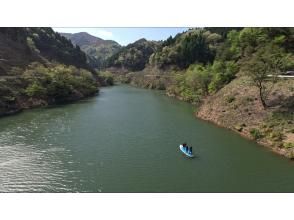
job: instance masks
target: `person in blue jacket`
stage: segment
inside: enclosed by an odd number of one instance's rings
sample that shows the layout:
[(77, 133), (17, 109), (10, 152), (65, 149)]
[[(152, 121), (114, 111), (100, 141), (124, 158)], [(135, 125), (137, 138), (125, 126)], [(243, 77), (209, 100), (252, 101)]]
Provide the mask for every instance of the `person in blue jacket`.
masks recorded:
[(189, 150), (189, 154), (192, 154), (192, 145)]

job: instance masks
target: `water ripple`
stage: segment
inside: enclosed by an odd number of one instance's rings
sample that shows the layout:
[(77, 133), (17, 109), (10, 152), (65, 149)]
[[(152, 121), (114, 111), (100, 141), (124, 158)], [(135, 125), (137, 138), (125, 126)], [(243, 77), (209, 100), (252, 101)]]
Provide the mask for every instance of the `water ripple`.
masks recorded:
[[(15, 135), (19, 130), (27, 132), (26, 128), (22, 129), (18, 127), (15, 130), (7, 132), (0, 132), (0, 188), (0, 192), (67, 192), (75, 190), (72, 185), (73, 179), (69, 178), (64, 178), (69, 174), (71, 175), (76, 172), (65, 166), (62, 158), (67, 157), (70, 159), (69, 151), (65, 147), (53, 145), (52, 142), (49, 146), (43, 138), (43, 144), (36, 143), (39, 145), (26, 144), (26, 136), (22, 135)], [(72, 164), (73, 162), (69, 160), (67, 163)]]

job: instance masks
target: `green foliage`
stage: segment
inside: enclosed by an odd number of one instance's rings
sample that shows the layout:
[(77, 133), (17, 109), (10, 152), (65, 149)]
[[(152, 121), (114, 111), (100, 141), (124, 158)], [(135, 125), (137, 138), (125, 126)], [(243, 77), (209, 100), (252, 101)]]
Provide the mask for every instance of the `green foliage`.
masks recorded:
[(244, 69), (250, 78), (252, 82), (259, 90), (259, 94), (261, 102), (264, 107), (267, 107), (266, 101), (267, 97), (270, 93), (272, 87), (267, 84), (276, 82), (276, 76), (291, 66), (293, 62), (293, 54), (286, 54), (284, 50), (276, 45), (272, 44), (268, 44), (262, 47), (261, 47), (253, 54), (250, 57), (244, 64)]
[(268, 41), (268, 37), (266, 33), (260, 28), (244, 28), (240, 33), (240, 38), (239, 36), (240, 44), (241, 48), (243, 49), (247, 48), (249, 51), (249, 47), (252, 50), (261, 44), (262, 44)]
[(174, 85), (169, 87), (168, 89), (169, 93), (182, 97), (185, 101), (192, 102), (198, 102), (200, 101), (202, 96), (204, 96), (208, 95), (208, 86), (211, 80), (211, 75), (209, 69), (204, 67), (203, 65), (191, 65), (187, 70), (183, 72), (179, 72), (174, 75), (174, 81), (175, 79)]
[(293, 53), (294, 51), (294, 29), (293, 27), (289, 28), (283, 27), (278, 27), (272, 28), (269, 27), (261, 29), (268, 35), (271, 40), (273, 39), (273, 42), (278, 45), (282, 47), (286, 52)]
[[(240, 70), (235, 60), (227, 60), (223, 57), (233, 57), (237, 58), (241, 54), (239, 46), (239, 33), (235, 30), (222, 35), (217, 33), (212, 33), (209, 31), (198, 29), (192, 29), (182, 34), (175, 39), (169, 38), (163, 45), (162, 49), (155, 53), (150, 58), (150, 62), (152, 65), (156, 65), (162, 68), (168, 65), (175, 65), (181, 68), (185, 68), (190, 65), (184, 72), (183, 77), (176, 79), (176, 85), (170, 88), (173, 92), (189, 100), (194, 99), (198, 100), (202, 97), (215, 92), (235, 78), (235, 74)], [(224, 48), (227, 47), (230, 55), (217, 55), (223, 52), (218, 49), (220, 48)], [(225, 45), (223, 36), (228, 36), (228, 46)], [(200, 63), (197, 65), (193, 65), (193, 63)], [(211, 66), (210, 63), (214, 60)]]
[(232, 80), (235, 76), (236, 72), (238, 71), (238, 67), (233, 61), (229, 61), (225, 62), (215, 61), (213, 65), (205, 65), (207, 66), (196, 64), (190, 65), (185, 71), (181, 72), (175, 76), (175, 85), (170, 88), (173, 88), (169, 90), (170, 93), (174, 93), (179, 96), (181, 96), (190, 101), (195, 100), (199, 101), (203, 97), (217, 91)]
[(114, 83), (114, 79), (112, 73), (108, 71), (102, 71), (104, 72), (99, 72), (99, 74), (97, 75), (101, 77), (103, 82), (102, 81), (103, 85), (113, 85)]
[(177, 66), (181, 68), (187, 68), (190, 64), (197, 63), (201, 63), (205, 64), (211, 62), (214, 58), (214, 51), (210, 47), (210, 42), (212, 47), (217, 42), (220, 40), (220, 36), (213, 34), (211, 35), (203, 30), (199, 29), (192, 29), (174, 38), (170, 38), (162, 44), (162, 47), (155, 53), (151, 56), (149, 62), (150, 64), (160, 66), (158, 67), (163, 68), (168, 65), (173, 65)]
[(158, 43), (152, 41), (148, 41), (145, 39), (141, 39), (139, 40), (120, 49), (120, 50), (109, 58), (108, 58), (106, 62), (107, 62), (106, 66), (113, 66), (118, 67), (125, 68), (132, 71), (138, 71), (144, 69), (149, 60), (150, 55), (155, 52), (158, 46)]
[(239, 38), (241, 33), (234, 30), (228, 33), (227, 42), (229, 45), (229, 50), (228, 48), (229, 53), (229, 57), (227, 58), (235, 60), (240, 58), (241, 54), (240, 42)]
[(233, 103), (231, 102), (235, 101), (236, 98), (233, 96), (228, 96), (226, 99), (226, 101), (229, 103)]
[(8, 102), (14, 102), (16, 100), (16, 96), (15, 91), (14, 91), (5, 83), (0, 82), (0, 102), (2, 101), (10, 103)]
[(239, 68), (237, 64), (233, 61), (215, 61), (210, 69), (211, 69), (211, 73), (213, 76), (211, 81), (209, 85), (209, 92), (212, 93), (217, 91), (223, 87), (224, 85), (228, 84), (231, 80), (235, 78), (235, 74), (238, 72)]
[(257, 129), (255, 128), (251, 129), (250, 128), (250, 133), (252, 137), (256, 140), (257, 140), (263, 137), (262, 133)]
[(288, 142), (286, 143), (284, 143), (283, 146), (285, 148), (294, 148), (294, 143)]
[(208, 87), (211, 80), (211, 76), (210, 69), (205, 67), (201, 65), (191, 65), (187, 70), (185, 76), (186, 74), (186, 84), (190, 87), (197, 90), (200, 90), (202, 95), (208, 95)]
[(177, 38), (174, 38), (171, 36), (165, 40), (162, 44), (162, 47), (168, 46), (174, 43), (176, 39)]
[(215, 45), (221, 41), (222, 40), (222, 36), (216, 33), (205, 32), (204, 34), (208, 35), (206, 37), (206, 42), (210, 44)]
[(209, 50), (209, 46), (207, 45), (206, 40), (201, 31), (197, 32), (188, 33), (185, 37), (184, 37), (179, 45), (178, 50), (177, 64), (181, 67), (186, 67), (196, 61), (200, 63), (205, 63), (209, 62), (213, 59), (213, 55), (211, 51)]
[(215, 49), (216, 53), (216, 55), (215, 60), (222, 61), (237, 61), (241, 56), (241, 50), (239, 37), (241, 33), (235, 30), (232, 30), (226, 34), (226, 38), (220, 43), (218, 45)]
[(44, 96), (47, 92), (46, 88), (43, 87), (40, 83), (35, 81), (26, 88), (25, 91), (26, 94), (31, 97), (36, 97), (40, 98)]
[(267, 139), (272, 141), (276, 146), (290, 148), (292, 147), (291, 143), (287, 143), (287, 139), (286, 141), (285, 139), (286, 143), (283, 143), (286, 136), (283, 134), (288, 133), (294, 133), (293, 124), (294, 118), (294, 114), (293, 112), (281, 111), (276, 111), (278, 112), (273, 112), (269, 115), (268, 116), (264, 122), (260, 127), (262, 132)]
[(269, 120), (272, 122), (276, 122), (289, 121), (293, 121), (294, 119), (294, 112), (273, 112), (271, 115), (271, 116)]
[(73, 66), (67, 66), (59, 64), (55, 64), (49, 67), (46, 67), (38, 63), (33, 63), (24, 73), (24, 78), (28, 84), (25, 90), (26, 95), (37, 98), (52, 98), (58, 101), (62, 101), (67, 99), (72, 96), (85, 96), (90, 95), (97, 92), (97, 85), (91, 73), (86, 70), (77, 68)]
[(269, 136), (273, 141), (282, 141), (283, 139), (283, 134), (279, 131), (272, 131)]
[(207, 30), (211, 32), (212, 33), (216, 33), (224, 38), (226, 38), (226, 37), (230, 32), (235, 31), (236, 31), (236, 32), (241, 30), (244, 28), (238, 27), (206, 27), (205, 30)]
[(280, 36), (276, 36), (273, 41), (274, 43), (278, 45), (282, 45), (285, 41), (286, 39), (285, 35), (278, 35)]

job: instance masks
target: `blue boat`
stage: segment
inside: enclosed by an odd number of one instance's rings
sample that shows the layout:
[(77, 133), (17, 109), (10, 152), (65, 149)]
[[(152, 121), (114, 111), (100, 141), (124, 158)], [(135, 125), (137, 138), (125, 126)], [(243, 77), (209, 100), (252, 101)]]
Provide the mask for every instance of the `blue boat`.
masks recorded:
[(180, 145), (179, 147), (182, 152), (183, 153), (188, 157), (192, 158), (195, 156), (193, 154), (189, 154), (191, 153), (189, 152), (185, 149), (183, 145)]

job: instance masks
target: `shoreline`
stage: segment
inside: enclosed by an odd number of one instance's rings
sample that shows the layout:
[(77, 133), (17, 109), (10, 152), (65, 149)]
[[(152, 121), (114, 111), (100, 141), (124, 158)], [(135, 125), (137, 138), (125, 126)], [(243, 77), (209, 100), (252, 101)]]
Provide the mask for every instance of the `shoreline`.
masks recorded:
[(13, 110), (9, 110), (0, 114), (0, 119), (6, 117), (13, 116), (22, 113), (23, 111), (40, 108), (46, 108), (59, 106), (64, 105), (72, 104), (85, 99), (93, 97), (99, 95), (99, 89), (97, 92), (91, 95), (86, 96), (75, 99), (70, 100), (66, 100), (62, 102), (55, 102), (51, 103), (44, 100), (40, 100), (42, 101), (35, 105), (34, 104), (30, 105), (28, 101), (24, 102), (19, 108)]
[(194, 116), (198, 119), (199, 119), (214, 125), (223, 129), (226, 129), (231, 131), (248, 140), (252, 141), (262, 147), (264, 147), (268, 149), (272, 152), (279, 155), (287, 158), (291, 160), (293, 160), (294, 159), (288, 156), (287, 155), (287, 151), (284, 149), (276, 147), (274, 147), (265, 141), (259, 141), (255, 140), (247, 133), (243, 133), (236, 130), (232, 128), (224, 126), (212, 120), (210, 120), (198, 115), (197, 112), (194, 112)]
[[(261, 141), (256, 140), (251, 137), (250, 133), (246, 132), (239, 131), (233, 128), (225, 126), (213, 120), (208, 119), (203, 116), (200, 116), (198, 113), (199, 108), (197, 111), (194, 111), (194, 116), (198, 119), (205, 121), (219, 127), (223, 129), (227, 129), (233, 132), (246, 139), (254, 142), (259, 145), (263, 147), (265, 147), (276, 154), (287, 158), (291, 160), (294, 160), (294, 158), (287, 155), (289, 153), (286, 149), (272, 146), (272, 145), (265, 140), (259, 140)], [(188, 101), (183, 100), (183, 98), (178, 96), (169, 94), (170, 93), (164, 93), (169, 97), (174, 98), (181, 101), (188, 103), (194, 106), (196, 106), (196, 103), (186, 102)], [(202, 105), (201, 104), (197, 106), (199, 107)]]

